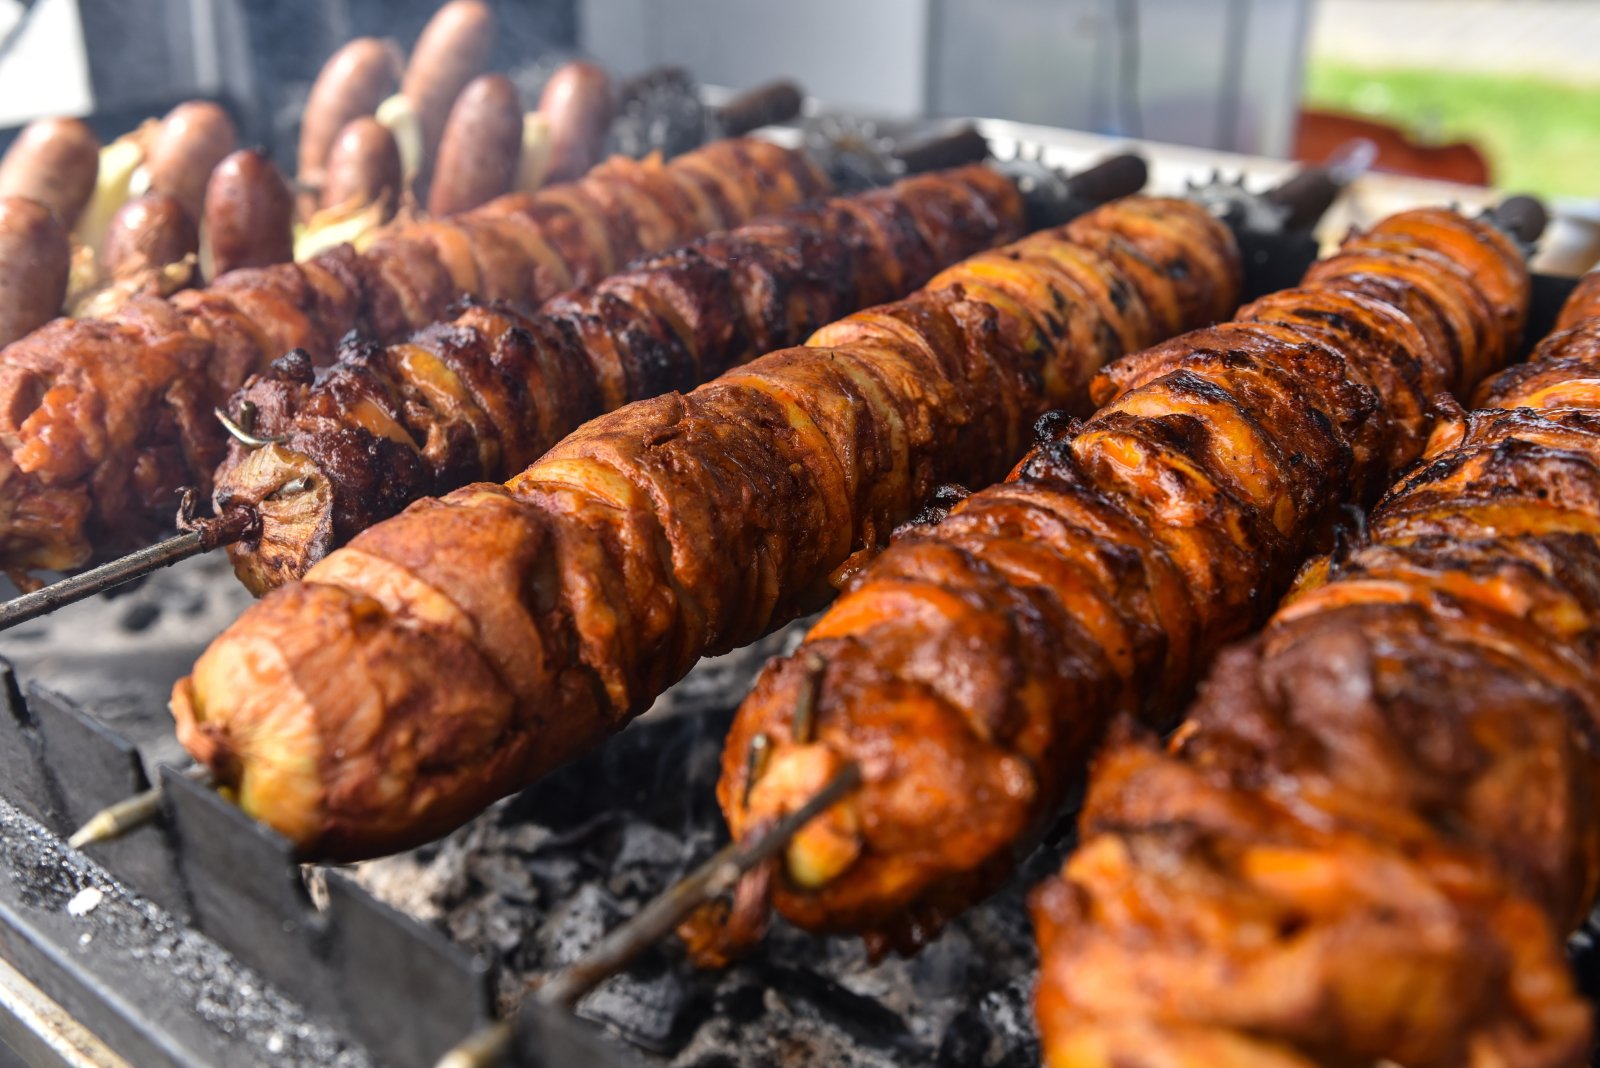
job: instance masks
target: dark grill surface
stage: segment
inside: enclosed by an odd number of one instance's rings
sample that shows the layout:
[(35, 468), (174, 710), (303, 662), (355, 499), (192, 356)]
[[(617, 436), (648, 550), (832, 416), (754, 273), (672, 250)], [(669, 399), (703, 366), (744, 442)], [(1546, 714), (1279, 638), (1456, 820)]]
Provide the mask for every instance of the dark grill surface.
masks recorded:
[[(63, 930), (79, 957), (99, 959), (113, 968), (105, 977), (113, 992), (134, 993), (133, 984), (153, 984), (173, 1005), (191, 1005), (199, 1022), (225, 1034), (244, 1055), (284, 1065), (366, 1068), (374, 1063), (365, 1051), (313, 1019), (299, 1006), (215, 944), (174, 919), (173, 915), (135, 894), (10, 805), (0, 799), (0, 862), (8, 881), (0, 890), (0, 913)], [(15, 928), (0, 937), (0, 948), (16, 953)], [(134, 1050), (118, 1049), (135, 1064), (140, 1063)]]
[[(1058, 857), (1051, 850), (1010, 891), (967, 916), (917, 958), (870, 965), (856, 940), (818, 940), (778, 924), (759, 954), (722, 974), (697, 973), (670, 944), (580, 1002), (578, 1012), (640, 1049), (649, 1063), (695, 1068), (730, 1068), (735, 1065), (831, 1065), (885, 1068), (892, 1065), (1017, 1066), (1038, 1064), (1027, 996), (1036, 959), (1019, 888), (1033, 884)], [(680, 690), (680, 714), (641, 723), (598, 753), (567, 768), (437, 845), (360, 866), (356, 878), (380, 897), (429, 922), (496, 962), (498, 996), (512, 998), (527, 979), (570, 960), (721, 843), (721, 820), (711, 799), (723, 733), (732, 714), (723, 706), (693, 710)]]
[[(341, 870), (381, 900), (435, 928), (490, 963), (493, 994), (507, 1008), (527, 980), (570, 961), (726, 840), (713, 795), (721, 742), (735, 705), (764, 660), (798, 640), (803, 621), (744, 651), (703, 663), (646, 717), (597, 752), (501, 805), (447, 839), (405, 854)], [(760, 954), (722, 974), (701, 973), (688, 965), (671, 941), (582, 1000), (576, 1014), (622, 1041), (643, 1063), (706, 1068), (765, 1065), (883, 1068), (904, 1065), (1018, 1066), (1038, 1063), (1028, 998), (1035, 957), (1022, 892), (1059, 858), (1047, 849), (1010, 891), (967, 916), (918, 958), (870, 964), (856, 940), (817, 940), (778, 923)], [(186, 671), (205, 642), (249, 601), (219, 560), (200, 560), (158, 574), (130, 593), (71, 607), (7, 635), (3, 647), (19, 675), (77, 700), (139, 745), (151, 763), (179, 760), (164, 702), (171, 680)], [(242, 984), (194, 968), (195, 986), (175, 985), (179, 999), (216, 1007), (215, 1021), (267, 1064), (371, 1064), (358, 1048), (266, 1043), (272, 1034), (299, 1035), (293, 1003), (253, 994), (269, 986), (259, 978)], [(94, 870), (35, 824), (30, 826), (40, 852), (30, 864), (50, 890), (50, 908), (59, 913), (77, 889), (74, 872)], [(143, 930), (107, 896), (105, 921), (111, 930)], [(170, 938), (182, 927), (151, 904), (141, 903)], [(324, 869), (307, 869), (313, 899), (321, 899)], [(197, 933), (184, 936), (249, 974)], [(226, 1011), (243, 997), (252, 1015), (237, 1021)], [(102, 871), (97, 886), (117, 885)], [(332, 1031), (311, 1031), (327, 1044)]]

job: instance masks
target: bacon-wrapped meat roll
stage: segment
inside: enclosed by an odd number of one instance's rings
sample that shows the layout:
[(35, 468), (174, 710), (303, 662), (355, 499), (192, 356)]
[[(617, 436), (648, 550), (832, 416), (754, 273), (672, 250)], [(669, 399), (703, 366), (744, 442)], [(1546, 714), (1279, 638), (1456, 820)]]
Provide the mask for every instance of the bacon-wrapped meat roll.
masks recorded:
[(954, 267), (908, 299), (851, 316), (819, 331), (805, 347), (776, 352), (692, 391), (634, 403), (588, 423), (503, 487), (484, 483), (419, 503), (368, 530), (250, 610), (209, 648), (172, 698), (181, 740), (251, 812), (292, 838), (307, 855), (351, 857), (404, 847), (440, 834), (624, 725), (702, 656), (742, 644), (827, 599), (832, 577), (858, 553), (875, 547), (943, 481), (996, 479), (1022, 450), (1029, 425), (1049, 407), (1083, 407), (1087, 381), (1108, 358), (1227, 312), (1236, 298), (1241, 268), (1231, 234), (1195, 204), (1133, 197)]
[[(777, 871), (764, 873), (777, 908), (806, 929), (861, 933), (874, 951), (914, 949), (999, 880), (1061, 810), (1107, 723), (1123, 712), (1157, 725), (1169, 721), (1218, 647), (1259, 625), (1301, 561), (1349, 503), (1369, 502), (1427, 440), (1434, 393), (1463, 387), (1514, 350), (1529, 296), (1528, 274), (1515, 247), (1486, 224), (1431, 209), (1392, 216), (1310, 271), (1306, 284), (1243, 308), (1235, 321), (1187, 334), (1108, 366), (1091, 389), (1102, 408), (1086, 423), (1045, 421), (1039, 444), (1005, 481), (910, 529), (864, 571), (792, 656), (769, 666), (736, 718), (725, 752), (719, 799), (735, 837), (746, 836), (798, 807), (844, 763), (859, 764), (865, 785), (792, 840)], [(723, 937), (734, 946), (758, 934), (765, 904), (747, 893)], [(759, 735), (769, 756), (754, 765), (746, 756)]]
[(1130, 1066), (1297, 1068), (1395, 1063), (1412, 1068), (1576, 1068), (1589, 1062), (1593, 1010), (1576, 995), (1560, 944), (1600, 893), (1600, 364), (1600, 318), (1569, 316), (1528, 362), (1488, 382), (1476, 412), (1441, 421), (1424, 458), (1372, 511), (1363, 534), (1305, 570), (1294, 592), (1258, 638), (1225, 654), (1170, 745), (1121, 737), (1098, 760), (1081, 821), (1081, 846), (1033, 901), (1043, 960), (1037, 1009), (1051, 1068)]
[(360, 252), (344, 245), (303, 262), (234, 271), (207, 287), (163, 298), (137, 297), (107, 320), (56, 320), (0, 351), (0, 566), (26, 584), (28, 570), (78, 567), (99, 554), (143, 544), (171, 525), (177, 487), (192, 485), (209, 494), (212, 472), (224, 453), (224, 434), (211, 414), (252, 374), (292, 348), (327, 354), (349, 329), (384, 342), (443, 318), (448, 304), (465, 293), (486, 300), (542, 301), (571, 286), (596, 280), (638, 256), (796, 204), (825, 190), (825, 180), (803, 154), (752, 139), (716, 142), (670, 162), (612, 159), (576, 183), (501, 198), (463, 215), (391, 227)]
[(254, 533), (229, 548), (238, 575), (257, 594), (303, 576), (311, 565), (358, 532), (425, 495), (437, 495), (473, 481), (510, 478), (585, 420), (631, 401), (698, 384), (761, 353), (803, 342), (815, 329), (852, 311), (902, 296), (928, 281), (940, 269), (1024, 232), (1023, 200), (1012, 181), (986, 166), (918, 176), (866, 194), (806, 205), (635, 263), (591, 287), (557, 297), (534, 314), (503, 303), (469, 307), (450, 322), (431, 326), (388, 348), (364, 342), (347, 345), (332, 368), (316, 376), (305, 353), (285, 357), (239, 392), (229, 408), (265, 448), (235, 442), (217, 478), (214, 497), (222, 523), (239, 523), (241, 509), (254, 514)]

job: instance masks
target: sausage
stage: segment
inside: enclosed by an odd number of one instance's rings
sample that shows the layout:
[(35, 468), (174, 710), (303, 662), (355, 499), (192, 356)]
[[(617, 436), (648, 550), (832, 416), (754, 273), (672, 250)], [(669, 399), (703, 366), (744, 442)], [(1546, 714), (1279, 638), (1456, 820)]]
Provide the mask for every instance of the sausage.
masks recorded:
[(41, 202), (18, 196), (0, 197), (0, 345), (7, 345), (55, 317), (59, 312), (65, 297), (71, 254), (67, 230), (55, 213)]
[(352, 203), (364, 206), (386, 196), (393, 206), (401, 185), (401, 158), (395, 138), (389, 129), (368, 114), (349, 121), (334, 141), (326, 158), (321, 185), (320, 207), (326, 209)]
[(324, 65), (311, 89), (303, 112), (296, 170), (301, 181), (314, 189), (325, 180), (325, 171), (336, 143), (353, 120), (372, 115), (382, 101), (397, 92), (402, 71), (402, 59), (392, 42), (366, 36), (350, 41), (334, 53)]
[(263, 266), (292, 261), (293, 204), (288, 185), (271, 161), (260, 150), (248, 149), (232, 153), (217, 166), (206, 189), (204, 213), (204, 240), (210, 256), (209, 275), (212, 279), (240, 267)]
[(437, 215), (448, 215), (471, 209), (511, 190), (517, 174), (522, 144), (522, 111), (516, 88), (505, 75), (489, 74), (478, 77), (462, 91), (451, 111), (439, 149), (428, 201), (429, 211)]
[(431, 173), (433, 160), (454, 101), (468, 82), (486, 69), (493, 42), (494, 19), (489, 7), (481, 0), (453, 0), (438, 10), (420, 35), (404, 73), (400, 92), (411, 102), (421, 128), (422, 144), (421, 174), (424, 178)]
[(150, 140), (145, 163), (151, 190), (173, 196), (195, 222), (201, 220), (209, 180), (214, 170), (237, 146), (238, 140), (235, 127), (227, 112), (220, 106), (210, 101), (190, 101), (177, 106), (168, 113)]
[(556, 182), (572, 180), (587, 172), (600, 158), (613, 113), (613, 95), (609, 78), (603, 70), (589, 62), (575, 61), (564, 65), (556, 71), (544, 89), (538, 109), (548, 122), (550, 129), (550, 167), (546, 180)]
[(113, 217), (107, 235), (103, 256), (106, 272), (114, 279), (129, 278), (147, 270), (175, 263), (198, 251), (198, 235), (196, 225), (175, 197), (167, 193), (149, 192), (124, 204)]
[(33, 121), (23, 130), (0, 161), (0, 197), (28, 197), (49, 208), (67, 229), (73, 227), (93, 192), (98, 172), (100, 143), (86, 123), (74, 118), (45, 118)]

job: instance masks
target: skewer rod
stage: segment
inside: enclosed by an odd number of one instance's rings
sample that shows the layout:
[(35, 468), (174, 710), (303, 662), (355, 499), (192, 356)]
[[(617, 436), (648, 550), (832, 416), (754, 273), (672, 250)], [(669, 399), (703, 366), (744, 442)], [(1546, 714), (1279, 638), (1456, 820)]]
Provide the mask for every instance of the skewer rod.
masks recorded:
[(814, 818), (862, 783), (860, 766), (849, 763), (802, 806), (752, 840), (730, 843), (604, 938), (584, 956), (545, 981), (535, 995), (544, 1004), (568, 1008), (609, 976), (622, 970), (640, 954), (667, 935), (704, 902), (733, 888), (744, 874), (783, 849), (792, 837)]
[[(803, 826), (862, 784), (862, 774), (857, 764), (848, 764), (802, 806), (753, 839), (730, 843), (604, 938), (583, 957), (543, 982), (534, 995), (539, 1003), (569, 1011), (578, 1000), (668, 934), (704, 902), (732, 889), (744, 874), (778, 853)], [(510, 1022), (504, 1019), (469, 1036), (438, 1061), (436, 1068), (485, 1068), (502, 1062), (511, 1045), (513, 1031)]]
[(98, 811), (68, 838), (69, 845), (76, 849), (81, 849), (90, 844), (114, 839), (153, 820), (159, 811), (162, 791), (159, 787), (153, 787)]
[[(82, 849), (86, 846), (118, 838), (155, 820), (161, 811), (162, 786), (158, 785), (119, 801), (97, 812), (72, 834), (67, 843), (74, 848)], [(184, 769), (184, 776), (195, 782), (208, 786), (214, 785), (209, 767), (196, 764)]]
[(5, 630), (51, 612), (58, 608), (98, 594), (145, 574), (207, 551), (201, 533), (188, 531), (79, 574), (17, 597), (0, 606), (0, 630)]

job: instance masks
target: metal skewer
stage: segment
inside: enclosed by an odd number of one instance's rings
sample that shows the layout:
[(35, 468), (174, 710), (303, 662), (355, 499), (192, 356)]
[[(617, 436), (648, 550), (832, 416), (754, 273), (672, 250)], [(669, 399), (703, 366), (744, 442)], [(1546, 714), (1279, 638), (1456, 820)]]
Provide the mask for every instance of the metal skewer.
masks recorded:
[[(82, 849), (89, 845), (116, 839), (155, 820), (159, 814), (162, 788), (158, 785), (121, 800), (95, 813), (69, 837), (68, 844), (76, 849)], [(212, 781), (210, 770), (202, 765), (195, 765), (185, 770), (185, 776), (196, 782), (209, 785)]]
[(252, 509), (232, 509), (213, 519), (193, 518), (194, 496), (193, 490), (184, 490), (177, 524), (186, 531), (158, 543), (0, 604), (0, 631), (48, 613), (58, 608), (108, 590), (189, 558), (238, 541), (259, 530), (259, 515)]
[(210, 548), (201, 532), (193, 531), (175, 536), (79, 574), (14, 598), (0, 606), (0, 630), (7, 629), (49, 613), (56, 609), (100, 593), (152, 572), (205, 552)]
[[(209, 520), (193, 520), (194, 490), (184, 489), (177, 523), (185, 532), (0, 604), (0, 632), (184, 560), (240, 540), (258, 528), (258, 517), (248, 509)], [(218, 407), (213, 414), (231, 436), (253, 449), (288, 440), (283, 436), (263, 437), (254, 436), (255, 405), (247, 401), (242, 404), (238, 422)]]
[[(703, 903), (731, 890), (744, 874), (777, 854), (809, 822), (862, 784), (862, 774), (858, 764), (847, 764), (803, 805), (752, 839), (730, 843), (604, 938), (583, 957), (546, 979), (531, 996), (542, 1005), (568, 1010), (605, 979), (618, 972), (669, 933)], [(439, 1059), (436, 1068), (485, 1068), (502, 1062), (511, 1047), (514, 1025), (506, 1018), (471, 1035)]]

